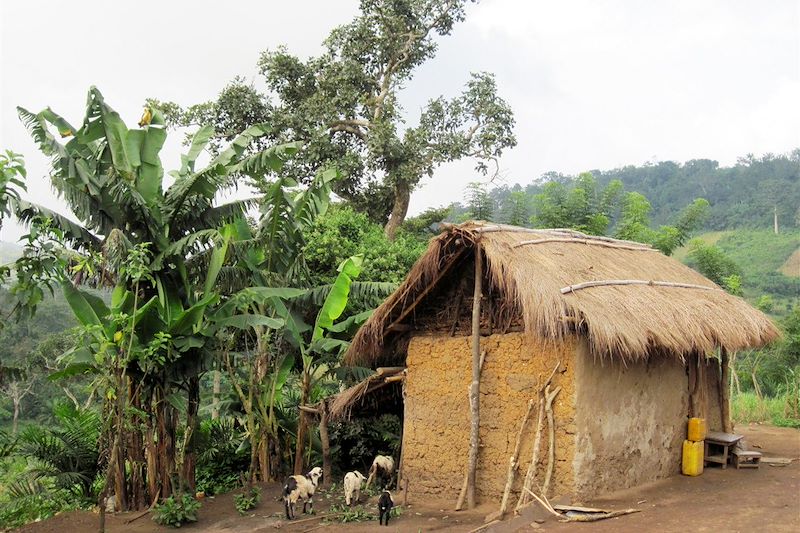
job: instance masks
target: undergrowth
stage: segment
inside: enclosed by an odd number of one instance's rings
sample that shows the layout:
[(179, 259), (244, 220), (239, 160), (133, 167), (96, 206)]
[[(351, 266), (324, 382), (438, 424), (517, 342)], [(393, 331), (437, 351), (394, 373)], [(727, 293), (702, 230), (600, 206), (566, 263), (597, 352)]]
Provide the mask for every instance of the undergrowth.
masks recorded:
[(800, 418), (794, 410), (794, 399), (790, 393), (786, 393), (773, 397), (765, 397), (760, 399), (754, 392), (744, 392), (732, 395), (731, 404), (732, 419), (740, 423), (770, 423), (776, 426), (800, 428)]

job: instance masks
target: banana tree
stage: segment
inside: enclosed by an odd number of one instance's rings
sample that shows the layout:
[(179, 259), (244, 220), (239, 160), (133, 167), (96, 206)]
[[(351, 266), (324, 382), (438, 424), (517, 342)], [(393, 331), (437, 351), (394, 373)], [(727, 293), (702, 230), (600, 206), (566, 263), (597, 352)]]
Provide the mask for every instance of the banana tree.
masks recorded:
[[(334, 337), (330, 333), (339, 333), (368, 318), (370, 311), (358, 314), (339, 323), (335, 323), (342, 315), (347, 305), (353, 280), (362, 272), (363, 254), (347, 258), (338, 268), (338, 274), (317, 314), (312, 330), (310, 340), (306, 340), (304, 323), (298, 321), (290, 314), (285, 314), (286, 330), (298, 347), (302, 364), (300, 379), (301, 387), (300, 406), (306, 406), (309, 402), (311, 391), (329, 372), (319, 372), (321, 366), (330, 369), (336, 366), (341, 355), (348, 346), (348, 342)], [(295, 453), (294, 474), (303, 472), (303, 459), (309, 424), (307, 411), (300, 409)]]
[[(280, 169), (282, 162), (296, 151), (299, 144), (289, 143), (253, 152), (252, 145), (270, 129), (264, 125), (249, 127), (201, 169), (196, 163), (213, 133), (212, 127), (201, 127), (193, 137), (178, 169), (168, 173), (175, 181), (166, 188), (159, 154), (167, 135), (162, 116), (156, 109), (146, 109), (138, 128), (128, 128), (95, 87), (90, 89), (83, 124), (78, 129), (48, 108), (36, 114), (19, 107), (18, 112), (42, 152), (51, 159), (50, 183), (66, 202), (78, 222), (27, 201), (12, 199), (15, 215), (25, 223), (47, 220), (75, 250), (96, 259), (95, 281), (115, 287), (111, 310), (102, 308), (77, 287), (63, 287), (77, 316), (97, 334), (93, 356), (113, 358), (118, 377), (109, 441), (118, 447), (117, 496), (127, 509), (146, 505), (157, 493), (166, 498), (176, 487), (172, 480), (177, 470), (175, 441), (177, 394), (185, 394), (188, 435), (196, 422), (199, 394), (199, 377), (206, 365), (210, 341), (208, 311), (217, 302), (219, 276), (233, 252), (230, 245), (236, 226), (241, 224), (246, 211), (258, 203), (258, 197), (217, 205), (214, 198), (243, 175), (261, 178)], [(193, 455), (189, 439), (183, 462), (183, 478), (189, 486), (193, 486)], [(144, 256), (138, 273), (130, 273), (131, 253)], [(18, 302), (21, 308), (35, 309), (35, 301)], [(73, 281), (86, 281), (83, 271), (73, 273)], [(15, 294), (26, 295), (24, 286)], [(122, 479), (129, 471), (128, 484)]]

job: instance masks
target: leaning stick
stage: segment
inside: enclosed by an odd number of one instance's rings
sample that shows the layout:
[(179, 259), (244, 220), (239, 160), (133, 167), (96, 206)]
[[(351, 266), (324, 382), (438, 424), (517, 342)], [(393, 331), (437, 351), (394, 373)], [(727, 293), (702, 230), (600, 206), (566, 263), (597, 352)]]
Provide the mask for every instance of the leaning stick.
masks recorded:
[(324, 518), (336, 516), (344, 514), (343, 512), (335, 512), (333, 513), (327, 513), (303, 519), (287, 521), (286, 525), (290, 525), (288, 526), (299, 524), (316, 520), (324, 519)]
[(125, 524), (129, 524), (138, 519), (146, 515), (152, 511), (158, 501), (159, 497), (160, 497), (161, 489), (159, 488), (154, 499), (151, 504), (146, 510), (135, 516), (125, 521)]
[(534, 492), (527, 488), (523, 489), (528, 493), (534, 498), (549, 512), (554, 515), (560, 517), (564, 517), (561, 514), (554, 510), (554, 509), (545, 498), (544, 500), (535, 494)]
[[(543, 385), (539, 392), (539, 408), (537, 424), (537, 430), (534, 442), (532, 458), (527, 471), (523, 485), (523, 488), (530, 491), (534, 481), (541, 447), (541, 436), (544, 429), (545, 403), (545, 388), (549, 385), (560, 366), (560, 360), (556, 365), (548, 378)], [(529, 501), (527, 493), (524, 489), (520, 494), (515, 510), (516, 512)]]
[(491, 526), (496, 524), (500, 522), (500, 519), (496, 519), (489, 522), (471, 530), (467, 533), (476, 533), (481, 532), (485, 530)]
[(548, 447), (548, 464), (542, 488), (542, 494), (546, 497), (548, 493), (555, 462), (555, 445), (554, 422), (554, 416), (552, 406), (553, 400), (562, 389), (560, 385), (550, 393), (549, 384), (546, 388), (546, 401), (545, 408), (547, 415), (549, 436)]
[(564, 518), (558, 521), (563, 522), (591, 522), (625, 515), (634, 513), (641, 512), (641, 509), (627, 509), (623, 510), (613, 511), (605, 513), (595, 514), (577, 515)]
[(514, 451), (510, 459), (506, 482), (500, 508), (500, 519), (503, 518), (507, 510), (510, 493), (517, 470), (519, 466), (519, 457), (521, 450), (522, 438), (523, 434), (533, 410), (534, 404), (534, 400), (530, 399), (528, 403), (528, 407), (519, 429), (516, 439)]

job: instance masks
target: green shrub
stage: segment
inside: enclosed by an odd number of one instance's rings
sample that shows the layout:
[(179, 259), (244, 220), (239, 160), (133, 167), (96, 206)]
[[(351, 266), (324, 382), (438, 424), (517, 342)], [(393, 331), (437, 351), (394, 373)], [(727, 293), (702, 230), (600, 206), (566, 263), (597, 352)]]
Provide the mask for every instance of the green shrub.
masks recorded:
[(59, 512), (80, 508), (80, 503), (67, 491), (55, 489), (51, 485), (35, 480), (25, 478), (6, 485), (8, 501), (0, 505), (0, 530), (17, 527), (32, 522), (47, 519)]
[(198, 491), (202, 491), (209, 495), (224, 493), (239, 487), (241, 474), (247, 471), (250, 462), (249, 453), (249, 448), (243, 445), (244, 437), (235, 419), (231, 417), (225, 417), (215, 420), (203, 420), (195, 436), (195, 442), (198, 452), (196, 468), (196, 487)]
[(243, 515), (248, 511), (254, 508), (260, 500), (260, 496), (261, 490), (257, 487), (252, 487), (248, 492), (236, 495), (234, 498), (234, 503), (238, 512)]
[(200, 502), (188, 494), (183, 494), (177, 497), (172, 496), (157, 504), (153, 510), (153, 519), (157, 524), (178, 528), (187, 523), (192, 522), (196, 522), (198, 518), (197, 512), (201, 506)]

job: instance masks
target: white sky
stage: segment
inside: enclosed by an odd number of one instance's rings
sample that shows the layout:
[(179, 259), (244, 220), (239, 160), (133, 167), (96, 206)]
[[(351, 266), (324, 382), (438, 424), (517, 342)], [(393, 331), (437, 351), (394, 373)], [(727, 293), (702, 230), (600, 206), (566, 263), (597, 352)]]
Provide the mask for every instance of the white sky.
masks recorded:
[[(569, 173), (661, 160), (715, 159), (728, 166), (744, 153), (785, 152), (800, 146), (800, 0), (735, 1), (731, 0), (601, 1), (485, 0), (468, 8), (467, 20), (441, 41), (438, 57), (421, 68), (402, 98), (411, 122), (429, 97), (457, 95), (471, 71), (486, 70), (496, 73), (500, 92), (516, 112), (518, 147), (505, 155), (501, 164), (505, 182), (527, 184), (549, 169)], [(136, 2), (3, 0), (0, 4), (0, 148), (24, 153), (29, 171), (29, 198), (64, 212), (46, 180), (47, 165), (16, 116), (17, 104), (36, 112), (49, 105), (74, 124), (81, 122), (87, 88), (95, 84), (130, 125), (139, 119), (144, 98), (151, 97), (188, 104), (209, 100), (236, 74), (257, 80), (256, 63), (260, 51), (283, 44), (299, 56), (318, 54), (322, 40), (333, 26), (346, 22), (357, 12), (356, 0), (296, 0), (292, 3), (184, 1)], [(412, 196), (411, 213), (460, 199), (466, 182), (477, 180), (471, 161), (444, 166)], [(167, 170), (178, 166), (179, 135), (165, 152)], [(16, 240), (21, 229), (6, 222), (0, 239)]]

